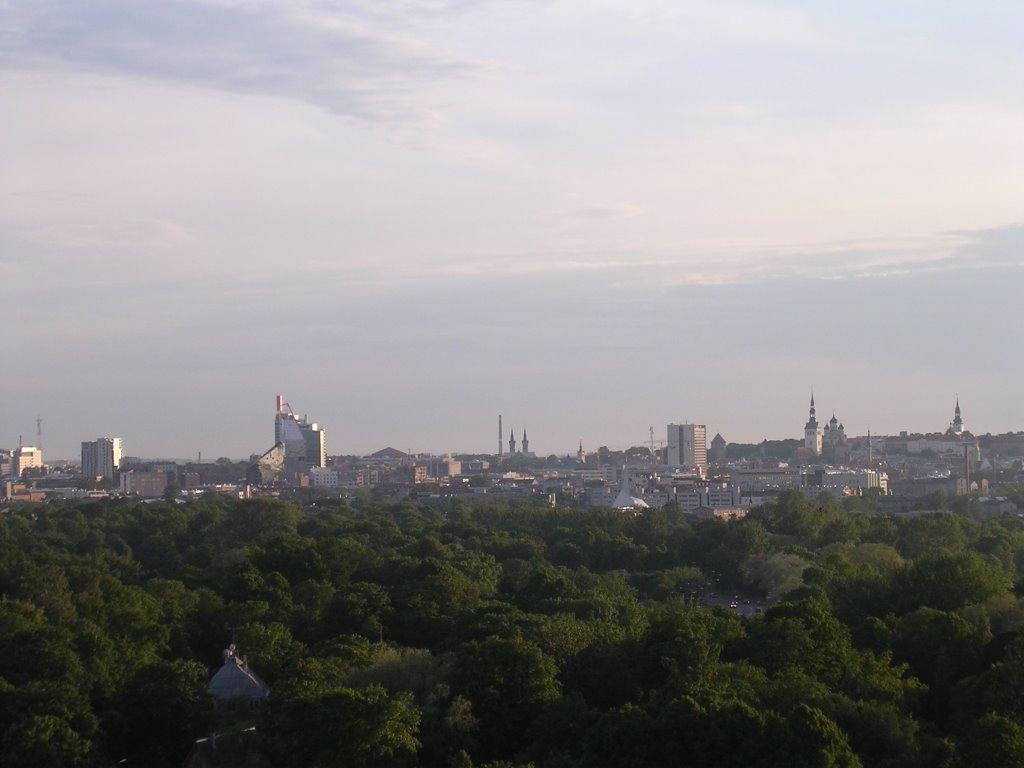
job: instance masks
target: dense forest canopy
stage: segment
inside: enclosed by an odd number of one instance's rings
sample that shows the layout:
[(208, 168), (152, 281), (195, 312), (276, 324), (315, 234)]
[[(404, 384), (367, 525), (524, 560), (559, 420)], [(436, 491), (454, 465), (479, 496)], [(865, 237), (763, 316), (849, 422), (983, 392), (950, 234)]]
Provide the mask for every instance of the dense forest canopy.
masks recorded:
[[(609, 510), (554, 509), (518, 500), (389, 505), (368, 495), (354, 503), (324, 499), (305, 509), (288, 501), (211, 499), (178, 504), (117, 500), (20, 507), (0, 517), (0, 762), (5, 766), (181, 766), (197, 740), (216, 732), (213, 766), (687, 766), (1000, 766), (1024, 762), (1024, 608), (1018, 587), (1024, 562), (1024, 522), (1014, 516), (984, 523), (951, 512), (901, 519), (789, 494), (736, 522), (688, 522), (673, 505), (636, 515)], [(232, 640), (273, 692), (257, 710), (219, 705), (208, 696), (206, 684)], [(742, 610), (704, 605), (713, 595), (736, 597)]]

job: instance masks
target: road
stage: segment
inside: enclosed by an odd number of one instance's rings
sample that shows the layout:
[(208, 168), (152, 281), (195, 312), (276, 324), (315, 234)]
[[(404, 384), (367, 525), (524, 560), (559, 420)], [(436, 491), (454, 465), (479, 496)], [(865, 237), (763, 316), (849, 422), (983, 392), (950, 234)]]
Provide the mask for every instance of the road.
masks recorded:
[[(741, 595), (732, 595), (713, 597), (706, 596), (701, 599), (701, 603), (706, 606), (720, 606), (735, 613), (744, 618), (751, 618), (764, 610), (767, 606), (763, 599)], [(730, 608), (733, 603), (737, 604), (736, 608)]]

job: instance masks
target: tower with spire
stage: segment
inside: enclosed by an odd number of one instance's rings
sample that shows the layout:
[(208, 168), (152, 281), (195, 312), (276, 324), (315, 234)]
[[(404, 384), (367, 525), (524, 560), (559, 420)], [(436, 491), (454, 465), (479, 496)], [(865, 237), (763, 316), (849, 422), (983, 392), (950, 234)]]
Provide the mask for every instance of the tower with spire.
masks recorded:
[(949, 427), (946, 434), (959, 437), (963, 435), (964, 430), (958, 396), (957, 395), (954, 414), (954, 418)]
[(514, 429), (510, 430), (509, 449), (509, 453), (512, 457), (516, 454), (516, 441), (514, 435)]
[(582, 440), (580, 440), (579, 447), (577, 453), (577, 462), (580, 464), (586, 464), (587, 455), (583, 448), (582, 444)]
[(804, 447), (815, 456), (820, 456), (822, 452), (822, 447), (823, 433), (822, 426), (817, 422), (814, 398), (812, 389), (810, 401), (809, 414), (809, 418), (805, 426)]
[(529, 454), (529, 443), (525, 426), (524, 426), (523, 430), (521, 444), (522, 442), (522, 452), (524, 455)]

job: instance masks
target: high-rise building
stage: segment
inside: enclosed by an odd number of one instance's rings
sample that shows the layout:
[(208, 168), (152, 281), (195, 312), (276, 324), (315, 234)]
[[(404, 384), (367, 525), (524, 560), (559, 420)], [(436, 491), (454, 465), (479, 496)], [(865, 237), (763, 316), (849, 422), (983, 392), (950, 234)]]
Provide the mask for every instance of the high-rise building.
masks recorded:
[(102, 437), (92, 441), (85, 441), (81, 442), (82, 475), (87, 478), (97, 478), (101, 477), (113, 479), (120, 466), (123, 455), (122, 440), (118, 437)]
[(669, 467), (699, 470), (702, 474), (707, 468), (707, 453), (706, 426), (698, 424), (669, 424), (667, 428), (667, 454), (666, 461)]
[(43, 466), (42, 455), (41, 449), (37, 447), (21, 446), (12, 451), (11, 469), (12, 475), (17, 478), (21, 477), (25, 470), (40, 468)]
[(326, 432), (316, 423), (310, 423), (304, 415), (294, 413), (289, 405), (283, 402), (283, 397), (279, 395), (277, 399), (277, 408), (275, 416), (275, 443), (284, 445), (286, 472), (292, 477), (311, 468), (326, 468)]

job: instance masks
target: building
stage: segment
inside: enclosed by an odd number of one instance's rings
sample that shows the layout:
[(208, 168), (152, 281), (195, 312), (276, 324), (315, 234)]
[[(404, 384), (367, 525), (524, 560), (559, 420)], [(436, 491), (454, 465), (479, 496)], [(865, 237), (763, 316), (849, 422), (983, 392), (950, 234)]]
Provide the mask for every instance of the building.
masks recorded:
[(809, 419), (805, 425), (804, 436), (804, 447), (811, 455), (816, 457), (821, 455), (823, 444), (823, 432), (822, 425), (817, 422), (813, 392), (812, 392), (810, 401), (809, 414)]
[(708, 465), (706, 434), (706, 426), (698, 424), (668, 424), (667, 429), (667, 453), (666, 462), (669, 467), (697, 470), (703, 474), (706, 470)]
[(270, 688), (250, 669), (246, 660), (237, 653), (236, 647), (233, 643), (223, 652), (224, 664), (213, 676), (208, 684), (208, 692), (217, 703), (241, 701), (250, 706), (259, 704), (269, 698)]
[(11, 462), (11, 472), (13, 477), (17, 478), (21, 478), (26, 470), (33, 469), (41, 469), (43, 466), (42, 453), (40, 448), (28, 446), (20, 446), (12, 451)]
[(257, 484), (267, 484), (278, 482), (297, 483), (298, 479), (311, 469), (327, 467), (326, 433), (318, 424), (309, 422), (305, 416), (295, 413), (289, 404), (284, 402), (283, 396), (277, 395), (276, 402), (274, 435), (275, 439), (274, 446), (259, 457), (253, 457), (252, 463), (247, 472), (249, 482)]
[(325, 430), (321, 429), (318, 424), (309, 422), (305, 416), (293, 412), (291, 406), (283, 401), (283, 396), (278, 395), (276, 401), (277, 407), (275, 417), (275, 442), (285, 445), (286, 468), (291, 473), (298, 473), (314, 467), (325, 468), (327, 459)]
[(849, 461), (851, 453), (851, 447), (846, 435), (844, 426), (833, 413), (831, 420), (825, 425), (822, 435), (822, 452), (827, 460), (838, 463), (844, 463)]
[(611, 506), (616, 509), (625, 510), (632, 510), (646, 508), (649, 506), (644, 500), (632, 494), (630, 486), (630, 479), (625, 467), (623, 467), (622, 480), (618, 494), (612, 502)]
[(253, 485), (268, 485), (283, 480), (285, 473), (285, 448), (283, 443), (276, 443), (274, 446), (258, 457), (252, 457), (246, 474), (247, 482)]
[(145, 498), (155, 498), (162, 497), (165, 493), (171, 480), (175, 476), (166, 470), (146, 470), (132, 469), (120, 473), (120, 484), (121, 492), (126, 495), (133, 495)]
[(102, 437), (92, 441), (81, 443), (82, 474), (84, 478), (104, 478), (113, 479), (118, 471), (123, 457), (122, 439), (118, 437)]
[(805, 485), (804, 474), (798, 467), (780, 467), (778, 468), (746, 469), (736, 469), (731, 472), (731, 482), (738, 487), (742, 493), (772, 491), (777, 492), (798, 489)]
[(432, 457), (428, 459), (426, 463), (428, 476), (438, 480), (449, 479), (462, 474), (462, 462), (449, 456), (444, 457)]
[(946, 435), (958, 437), (962, 436), (965, 430), (964, 429), (958, 397), (957, 396), (954, 414), (954, 418), (946, 432)]
[(715, 437), (712, 439), (709, 453), (709, 457), (712, 462), (724, 462), (727, 457), (727, 443), (720, 433), (716, 433)]
[(312, 468), (308, 470), (309, 486), (318, 487), (337, 488), (342, 487), (342, 481), (341, 474), (338, 470), (322, 468)]

